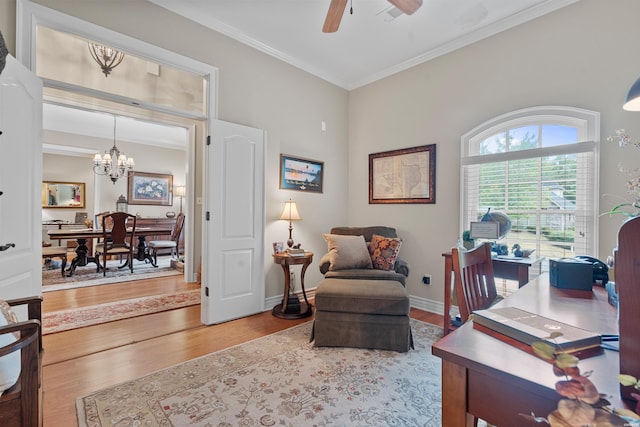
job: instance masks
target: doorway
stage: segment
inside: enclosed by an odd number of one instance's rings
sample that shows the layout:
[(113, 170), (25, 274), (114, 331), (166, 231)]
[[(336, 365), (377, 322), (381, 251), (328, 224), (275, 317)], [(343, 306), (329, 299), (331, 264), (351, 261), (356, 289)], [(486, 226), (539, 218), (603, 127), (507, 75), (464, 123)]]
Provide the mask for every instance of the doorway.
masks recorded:
[[(119, 49), (134, 56), (177, 70), (183, 70), (201, 77), (203, 82), (203, 97), (202, 110), (198, 113), (174, 108), (170, 105), (157, 103), (150, 99), (137, 99), (67, 82), (60, 82), (47, 77), (43, 79), (45, 87), (45, 100), (57, 100), (64, 95), (73, 94), (72, 98), (64, 101), (75, 106), (88, 107), (103, 111), (107, 108), (112, 108), (122, 115), (138, 115), (173, 124), (184, 125), (189, 129), (189, 142), (187, 148), (185, 210), (186, 218), (185, 233), (185, 253), (192, 255), (185, 258), (185, 280), (190, 281), (197, 281), (198, 261), (202, 252), (201, 230), (202, 226), (202, 215), (194, 200), (195, 194), (202, 194), (202, 165), (196, 161), (196, 153), (201, 152), (207, 132), (208, 118), (215, 117), (217, 69), (209, 65), (103, 28), (25, 0), (18, 0), (17, 5), (22, 21), (18, 22), (19, 42), (17, 46), (17, 58), (33, 70), (40, 69), (36, 65), (37, 36), (38, 28), (43, 27), (60, 32), (69, 33)], [(106, 79), (98, 69), (97, 74), (101, 79)], [(91, 65), (91, 58), (86, 63)]]
[[(42, 238), (44, 244), (67, 247), (69, 261), (75, 257), (76, 239), (61, 240), (51, 239), (47, 233), (51, 230), (70, 231), (89, 227), (84, 221), (94, 222), (93, 228), (100, 228), (100, 220), (95, 214), (106, 211), (125, 210), (138, 217), (137, 228), (163, 228), (167, 234), (147, 236), (146, 240), (167, 240), (178, 215), (186, 210), (183, 206), (184, 195), (179, 198), (176, 190), (185, 184), (187, 159), (188, 129), (184, 127), (167, 126), (119, 115), (76, 108), (60, 104), (44, 103), (43, 108), (43, 136), (42, 173), (44, 181), (81, 183), (83, 189), (82, 203), (77, 206), (42, 206), (43, 229)], [(130, 185), (127, 173), (112, 183), (109, 177), (95, 173), (93, 169), (93, 157), (106, 151), (115, 144), (124, 153), (135, 160), (134, 176), (166, 177), (166, 200), (139, 203), (130, 197)], [(78, 287), (86, 279), (91, 283), (131, 280), (128, 270), (118, 269), (111, 262), (106, 277), (96, 273), (93, 262), (77, 268), (72, 278), (54, 274), (63, 265), (60, 259), (47, 260), (43, 274), (43, 291)], [(134, 260), (134, 276), (143, 278), (170, 274), (170, 251), (161, 251), (160, 268), (154, 268), (147, 258), (142, 262)], [(89, 239), (88, 245), (91, 255), (93, 244), (96, 239)], [(124, 199), (130, 203), (123, 205), (117, 206), (117, 201)], [(185, 255), (183, 238), (181, 254)], [(113, 130), (117, 122), (117, 134)]]

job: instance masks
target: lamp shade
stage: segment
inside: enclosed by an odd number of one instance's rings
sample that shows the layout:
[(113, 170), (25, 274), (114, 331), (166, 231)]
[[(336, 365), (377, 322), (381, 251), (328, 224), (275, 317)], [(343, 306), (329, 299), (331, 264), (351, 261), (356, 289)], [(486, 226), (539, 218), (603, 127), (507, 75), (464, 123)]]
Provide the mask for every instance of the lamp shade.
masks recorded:
[(185, 194), (186, 187), (183, 185), (178, 185), (174, 187), (174, 195), (177, 197), (184, 197), (186, 193)]
[(298, 211), (296, 203), (290, 200), (285, 203), (284, 208), (279, 219), (292, 221), (293, 220), (302, 220)]
[(633, 85), (630, 89), (623, 105), (623, 109), (629, 111), (640, 111), (640, 77)]

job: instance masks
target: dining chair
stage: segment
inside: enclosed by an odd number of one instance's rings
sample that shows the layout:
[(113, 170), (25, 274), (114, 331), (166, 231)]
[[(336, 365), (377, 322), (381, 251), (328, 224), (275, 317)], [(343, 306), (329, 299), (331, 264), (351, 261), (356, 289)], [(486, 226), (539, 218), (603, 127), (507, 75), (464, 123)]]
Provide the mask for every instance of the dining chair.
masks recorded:
[(45, 261), (45, 265), (47, 260), (51, 260), (53, 258), (60, 258), (61, 262), (61, 273), (63, 277), (68, 259), (67, 252), (67, 248), (62, 246), (44, 246), (42, 249), (42, 257)]
[(102, 261), (103, 275), (106, 276), (106, 270), (107, 256), (112, 255), (119, 255), (121, 259), (125, 254), (127, 257), (127, 262), (122, 266), (127, 265), (133, 274), (133, 250), (135, 246), (134, 239), (137, 216), (123, 212), (103, 213), (101, 220), (102, 231), (103, 233), (102, 242), (96, 245), (95, 256), (99, 259), (102, 254)]
[(467, 251), (454, 247), (452, 250), (452, 256), (454, 275), (454, 286), (462, 323), (466, 322), (473, 310), (486, 309), (503, 298), (498, 296), (495, 283), (490, 243), (485, 243), (475, 248)]
[(148, 246), (150, 253), (153, 257), (155, 266), (157, 264), (157, 251), (164, 249), (171, 249), (171, 256), (177, 258), (179, 255), (179, 243), (185, 219), (185, 216), (182, 212), (177, 215), (170, 239), (168, 240), (153, 240), (148, 243)]
[[(113, 212), (111, 211), (104, 211), (106, 212), (101, 212), (94, 215), (94, 223), (96, 228), (102, 227), (103, 222), (102, 221), (103, 217)], [(108, 226), (110, 229), (111, 223), (112, 222), (108, 222)]]

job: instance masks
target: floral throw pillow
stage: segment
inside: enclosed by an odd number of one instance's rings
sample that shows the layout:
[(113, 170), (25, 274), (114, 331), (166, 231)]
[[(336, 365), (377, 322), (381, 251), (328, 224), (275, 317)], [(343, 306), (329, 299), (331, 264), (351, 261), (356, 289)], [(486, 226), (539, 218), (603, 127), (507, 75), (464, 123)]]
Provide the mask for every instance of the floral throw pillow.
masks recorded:
[(372, 262), (373, 268), (388, 271), (394, 270), (394, 264), (401, 246), (402, 240), (399, 238), (389, 238), (374, 234), (368, 247)]

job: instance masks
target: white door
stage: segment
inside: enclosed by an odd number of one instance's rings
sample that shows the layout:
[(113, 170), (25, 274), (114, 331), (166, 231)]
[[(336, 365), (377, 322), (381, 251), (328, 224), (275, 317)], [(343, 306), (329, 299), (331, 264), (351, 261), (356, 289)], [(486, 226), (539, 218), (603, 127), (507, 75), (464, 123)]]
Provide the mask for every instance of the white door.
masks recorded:
[(8, 55), (6, 67), (0, 76), (0, 180), (0, 262), (0, 299), (8, 299), (41, 295), (42, 290), (41, 261), (41, 209), (42, 113), (42, 82), (14, 58)]
[(236, 124), (212, 120), (210, 144), (205, 147), (205, 165), (204, 238), (202, 273), (203, 277), (202, 320), (204, 324), (213, 324), (257, 313), (264, 310), (265, 279), (264, 270), (264, 228), (265, 220), (264, 197), (264, 184), (266, 135), (264, 131)]

